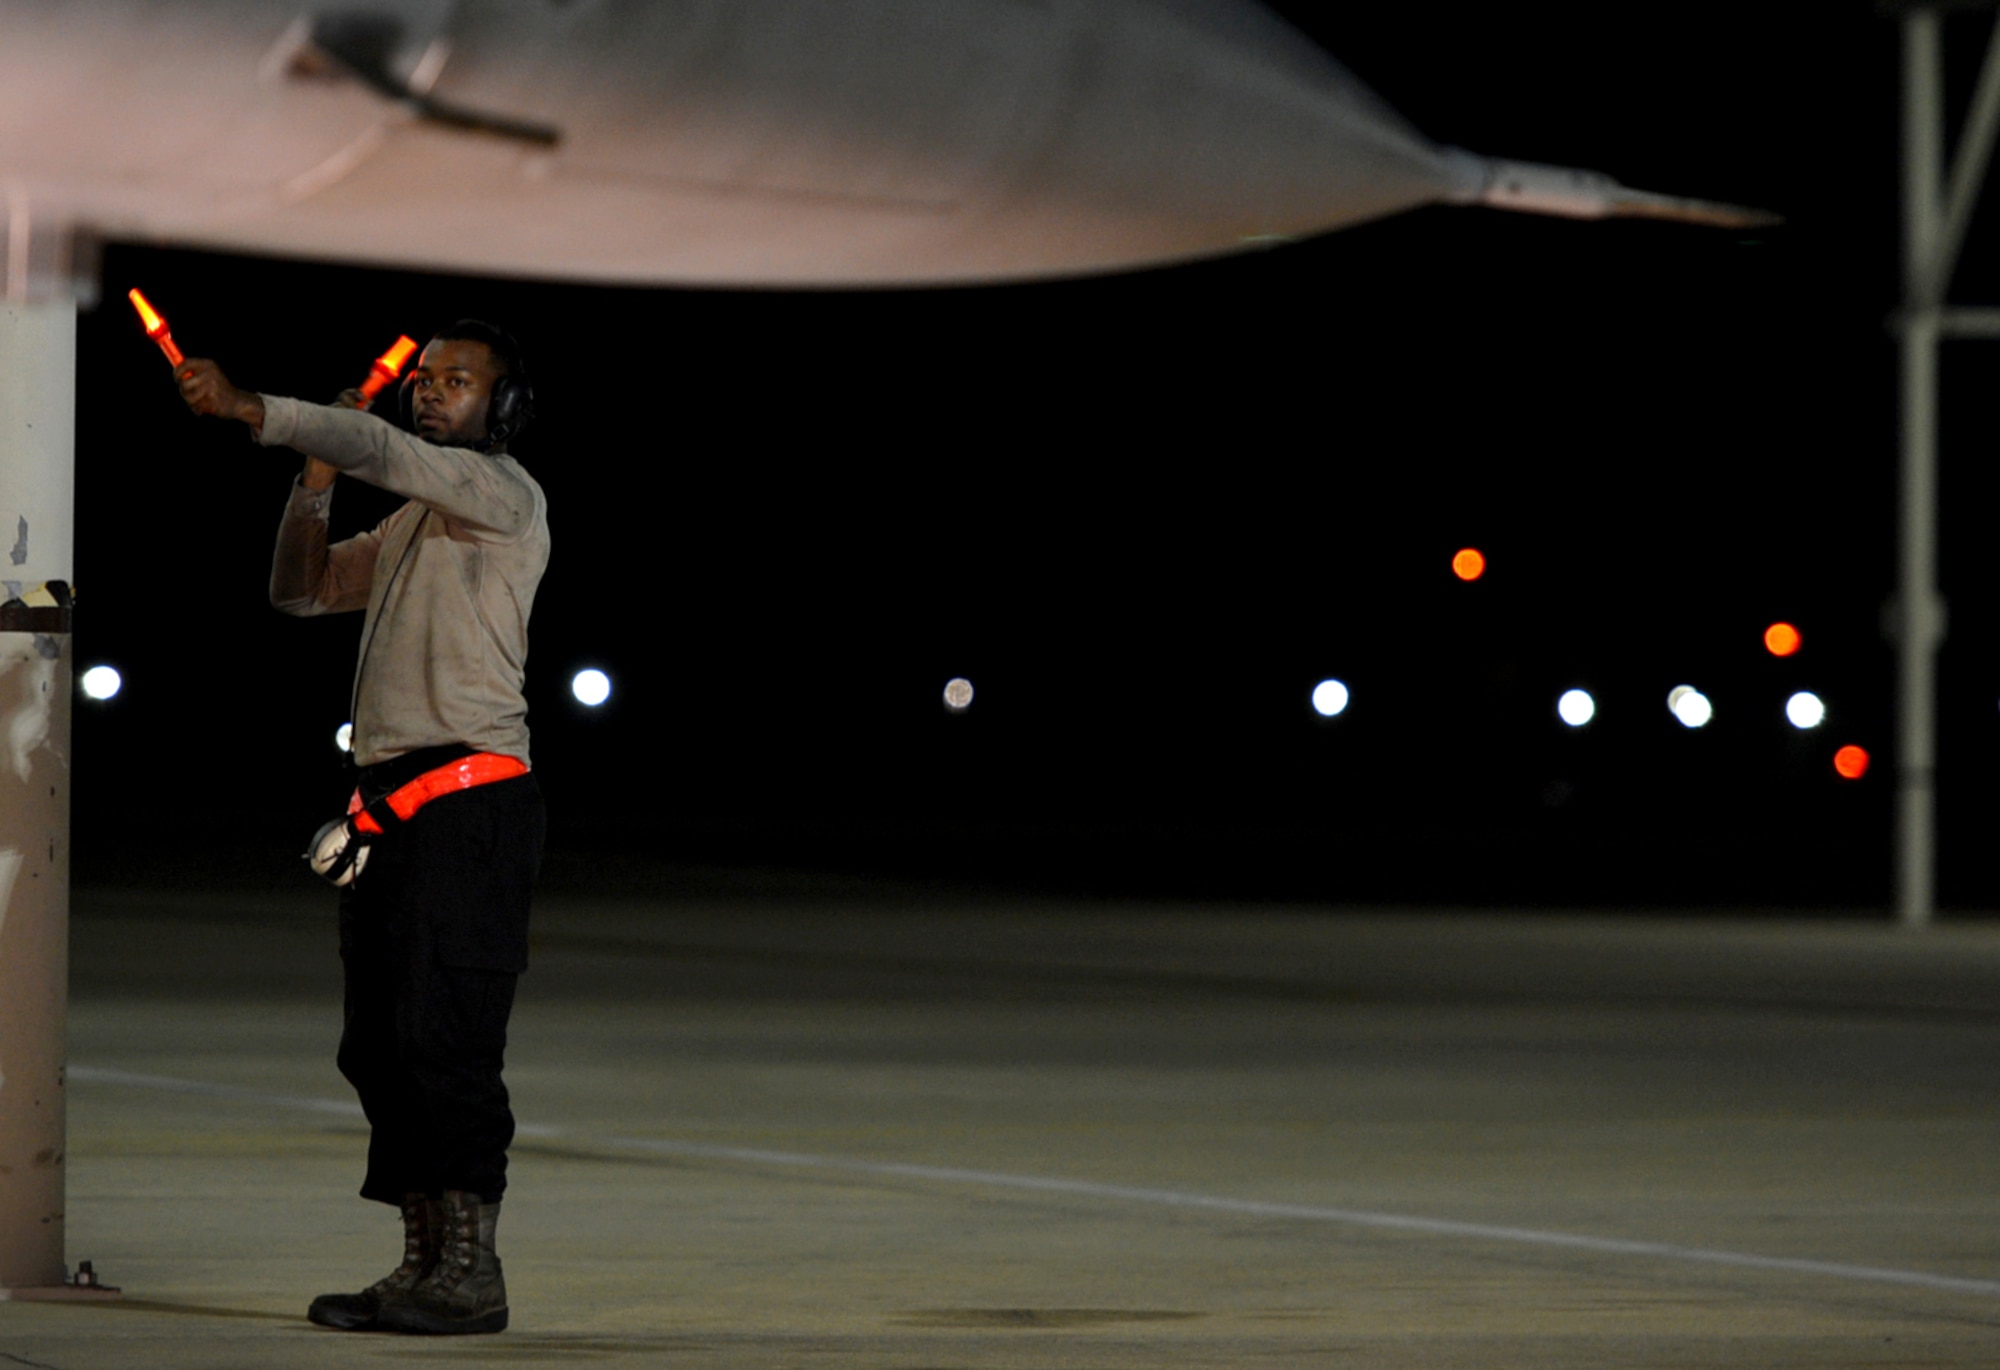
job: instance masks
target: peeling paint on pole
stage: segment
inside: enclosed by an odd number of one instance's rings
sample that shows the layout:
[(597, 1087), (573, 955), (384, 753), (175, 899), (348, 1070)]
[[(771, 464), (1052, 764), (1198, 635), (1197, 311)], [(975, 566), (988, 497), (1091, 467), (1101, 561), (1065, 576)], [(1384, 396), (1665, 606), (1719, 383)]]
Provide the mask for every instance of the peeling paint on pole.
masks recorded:
[(59, 1286), (65, 1281), (65, 1044), (68, 958), (69, 746), (72, 687), (68, 624), (73, 493), (75, 313), (68, 301), (38, 304), (0, 302), (0, 529), (13, 532), (7, 593), (0, 601), (0, 1297)]
[(0, 869), (0, 1289), (59, 1284), (63, 1282), (66, 1126), (64, 1097), (67, 966), (68, 765), (58, 739), (68, 737), (71, 689), (68, 652), (51, 661), (38, 652), (35, 634), (0, 632)]

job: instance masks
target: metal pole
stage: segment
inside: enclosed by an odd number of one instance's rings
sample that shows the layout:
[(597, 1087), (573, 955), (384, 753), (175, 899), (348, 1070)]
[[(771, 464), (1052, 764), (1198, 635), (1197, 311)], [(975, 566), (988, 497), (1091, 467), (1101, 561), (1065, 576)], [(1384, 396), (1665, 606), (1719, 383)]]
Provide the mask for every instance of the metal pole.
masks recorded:
[(1920, 928), (1932, 921), (1934, 901), (1935, 737), (1936, 652), (1943, 635), (1943, 608), (1936, 590), (1936, 435), (1937, 335), (1933, 314), (1905, 318), (1900, 342), (1903, 414), (1898, 664), (1897, 915), (1905, 927)]
[(65, 1284), (65, 1046), (67, 983), (71, 656), (69, 631), (75, 417), (76, 309), (67, 299), (47, 304), (0, 300), (0, 1298), (25, 1296)]
[(1940, 17), (1934, 9), (1913, 9), (1903, 19), (1904, 144), (1903, 148), (1904, 306), (1901, 321), (1901, 526), (1898, 601), (1898, 749), (1896, 811), (1896, 909), (1902, 924), (1917, 929), (1931, 922), (1934, 901), (1935, 656), (1943, 635), (1943, 607), (1936, 589), (1937, 344), (1945, 270), (1939, 256), (1944, 219), (1942, 199), (1943, 128)]

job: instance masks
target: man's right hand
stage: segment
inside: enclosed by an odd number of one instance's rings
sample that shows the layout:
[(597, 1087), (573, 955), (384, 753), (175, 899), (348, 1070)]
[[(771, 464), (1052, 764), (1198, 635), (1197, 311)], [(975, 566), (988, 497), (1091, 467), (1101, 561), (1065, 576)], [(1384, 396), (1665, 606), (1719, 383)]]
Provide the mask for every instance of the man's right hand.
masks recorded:
[(241, 421), (260, 433), (265, 414), (262, 400), (256, 393), (244, 391), (233, 385), (215, 362), (204, 358), (188, 358), (177, 368), (175, 374), (183, 399), (194, 413)]

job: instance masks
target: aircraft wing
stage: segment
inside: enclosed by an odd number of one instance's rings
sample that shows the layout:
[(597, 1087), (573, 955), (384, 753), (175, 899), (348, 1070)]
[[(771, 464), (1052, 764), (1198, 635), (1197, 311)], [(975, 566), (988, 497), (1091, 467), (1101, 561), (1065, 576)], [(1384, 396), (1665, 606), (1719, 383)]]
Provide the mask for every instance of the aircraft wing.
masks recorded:
[(77, 230), (113, 237), (401, 266), (627, 283), (874, 285), (1012, 280), (1138, 267), (1319, 233), (1437, 201), (1484, 202), (1558, 212), (1602, 212), (1623, 190), (1588, 174), (1500, 164), (1428, 143), (1339, 64), (1256, 5), (1239, 0), (594, 0), (401, 0), (307, 14), (276, 0), (10, 0), (0, 16), (0, 188), (7, 202), (9, 293), (57, 260), (51, 244)]

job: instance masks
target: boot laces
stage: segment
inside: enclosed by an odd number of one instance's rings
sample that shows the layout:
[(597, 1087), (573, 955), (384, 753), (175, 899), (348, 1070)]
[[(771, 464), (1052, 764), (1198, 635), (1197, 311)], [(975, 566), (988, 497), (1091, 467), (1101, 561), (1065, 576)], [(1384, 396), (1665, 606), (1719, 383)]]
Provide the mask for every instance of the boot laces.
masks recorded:
[(479, 1258), (479, 1213), (477, 1208), (468, 1206), (449, 1210), (448, 1229), (437, 1267), (432, 1276), (432, 1284), (441, 1291), (447, 1292), (454, 1289), (473, 1273)]
[(402, 1260), (398, 1267), (372, 1287), (372, 1292), (379, 1294), (392, 1290), (403, 1291), (411, 1288), (422, 1279), (432, 1265), (436, 1239), (432, 1217), (432, 1201), (421, 1200), (402, 1205), (405, 1237), (405, 1245)]

